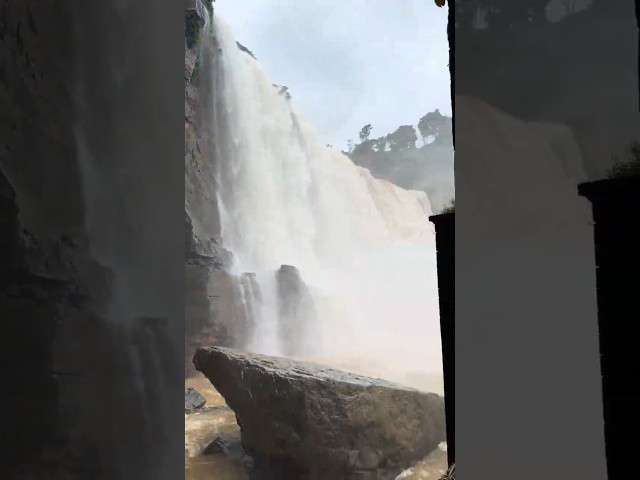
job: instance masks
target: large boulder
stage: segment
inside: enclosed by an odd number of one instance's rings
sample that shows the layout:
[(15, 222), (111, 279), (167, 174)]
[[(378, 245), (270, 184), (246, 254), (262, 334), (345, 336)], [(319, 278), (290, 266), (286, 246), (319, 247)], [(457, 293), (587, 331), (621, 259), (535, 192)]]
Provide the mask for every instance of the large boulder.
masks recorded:
[(426, 456), (445, 440), (444, 401), (441, 397), (381, 380), (348, 373), (311, 363), (247, 353), (220, 347), (199, 348), (194, 358), (195, 367), (206, 376), (234, 411), (242, 433), (242, 443), (247, 453), (252, 456), (260, 478), (361, 479), (389, 479)]

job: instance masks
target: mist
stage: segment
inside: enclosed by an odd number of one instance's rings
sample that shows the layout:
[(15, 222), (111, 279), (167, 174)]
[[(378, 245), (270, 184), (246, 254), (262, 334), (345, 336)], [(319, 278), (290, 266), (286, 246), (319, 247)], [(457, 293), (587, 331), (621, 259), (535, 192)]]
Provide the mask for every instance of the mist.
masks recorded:
[[(245, 274), (254, 275), (255, 287), (242, 297), (247, 312), (259, 312), (249, 323), (248, 348), (256, 353), (317, 359), (329, 364), (350, 359), (352, 371), (379, 363), (388, 367), (365, 372), (405, 383), (414, 383), (403, 377), (416, 372), (441, 373), (440, 343), (434, 229), (428, 218), (432, 210), (425, 192), (405, 190), (385, 180), (375, 179), (367, 170), (356, 166), (348, 157), (322, 144), (311, 125), (297, 111), (295, 101), (280, 94), (257, 61), (236, 47), (233, 32), (219, 16), (215, 21), (215, 35), (220, 47), (220, 62), (215, 68), (221, 72), (217, 80), (215, 118), (221, 141), (219, 147), (223, 159), (218, 170), (218, 196), (222, 225), (222, 243), (234, 254), (234, 272), (240, 280)], [(311, 306), (294, 318), (288, 326), (281, 312), (283, 304), (291, 303), (301, 290), (308, 291)], [(298, 270), (291, 280), (281, 284), (274, 272), (286, 264)]]

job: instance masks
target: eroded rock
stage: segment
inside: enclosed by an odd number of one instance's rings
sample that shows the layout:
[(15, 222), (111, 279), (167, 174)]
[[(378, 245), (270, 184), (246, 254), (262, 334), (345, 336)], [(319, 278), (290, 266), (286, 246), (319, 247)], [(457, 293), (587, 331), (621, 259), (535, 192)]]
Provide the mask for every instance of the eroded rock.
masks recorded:
[(247, 353), (220, 347), (199, 348), (194, 359), (195, 367), (207, 377), (234, 411), (242, 432), (242, 443), (247, 454), (253, 457), (261, 478), (322, 478), (343, 479), (370, 478), (380, 480), (394, 477), (402, 470), (421, 460), (445, 440), (444, 403), (441, 397), (381, 380), (348, 373), (311, 363)]
[(185, 389), (185, 414), (189, 414), (193, 413), (198, 410), (202, 409), (206, 403), (206, 400), (198, 391), (190, 387)]
[(278, 290), (279, 324), (279, 336), (286, 355), (293, 356), (310, 353), (318, 341), (316, 308), (308, 287), (305, 283), (298, 269), (294, 266), (282, 265), (276, 274)]

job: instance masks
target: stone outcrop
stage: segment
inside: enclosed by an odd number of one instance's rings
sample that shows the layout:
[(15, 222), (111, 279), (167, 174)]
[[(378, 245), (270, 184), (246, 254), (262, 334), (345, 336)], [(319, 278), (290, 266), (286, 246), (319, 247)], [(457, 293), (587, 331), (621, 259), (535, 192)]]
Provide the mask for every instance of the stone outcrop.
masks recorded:
[(3, 405), (12, 413), (4, 423), (0, 449), (4, 459), (0, 467), (0, 476), (6, 478), (38, 471), (42, 468), (40, 455), (56, 455), (60, 472), (74, 463), (75, 457), (84, 453), (68, 435), (75, 425), (74, 417), (66, 417), (65, 434), (60, 430), (58, 420), (61, 408), (70, 408), (64, 397), (73, 383), (82, 384), (82, 372), (75, 361), (84, 349), (80, 347), (70, 348), (73, 341), (73, 330), (79, 328), (83, 333), (104, 332), (104, 326), (94, 312), (86, 311), (87, 304), (91, 303), (98, 307), (109, 299), (111, 288), (112, 272), (89, 259), (85, 248), (70, 237), (50, 238), (38, 238), (24, 229), (20, 220), (17, 194), (0, 170), (0, 318), (3, 364), (0, 371), (3, 381)]
[(198, 391), (190, 387), (185, 389), (185, 414), (190, 414), (202, 408), (206, 404), (206, 400)]
[(62, 1), (55, 5), (24, 2), (3, 2), (0, 14), (0, 166), (0, 335), (2, 361), (0, 376), (3, 380), (3, 406), (8, 414), (2, 428), (0, 478), (26, 478), (27, 472), (41, 472), (44, 455), (56, 455), (58, 471), (64, 472), (85, 449), (75, 443), (72, 433), (75, 421), (68, 417), (60, 422), (61, 409), (73, 409), (74, 400), (68, 398), (71, 383), (82, 384), (72, 353), (61, 336), (80, 320), (86, 330), (100, 330), (99, 322), (83, 309), (88, 302), (102, 303), (109, 297), (112, 273), (87, 257), (87, 238), (82, 235), (83, 212), (80, 175), (77, 167), (75, 138), (69, 120), (73, 118), (74, 104), (70, 91), (73, 56), (71, 28), (64, 28), (74, 16), (69, 2)]
[(207, 377), (234, 411), (242, 432), (242, 443), (247, 453), (253, 457), (256, 471), (264, 478), (354, 479), (359, 478), (381, 479), (394, 478), (401, 470), (414, 464), (434, 450), (445, 438), (444, 401), (441, 397), (380, 380), (348, 373), (309, 363), (246, 353), (219, 347), (208, 347), (197, 350), (194, 360), (197, 369)]
[(235, 280), (234, 299), (234, 314), (232, 319), (231, 334), (234, 340), (233, 345), (239, 348), (247, 348), (252, 338), (257, 325), (260, 321), (260, 310), (259, 306), (262, 301), (262, 294), (254, 273), (243, 273)]
[(279, 336), (286, 356), (296, 356), (304, 353), (309, 354), (309, 350), (317, 341), (317, 337), (314, 338), (314, 329), (317, 323), (315, 304), (307, 286), (303, 280), (299, 271), (295, 266), (282, 265), (276, 273), (279, 307)]
[[(216, 51), (215, 38), (201, 33), (192, 49), (187, 45), (185, 53), (185, 160), (184, 168), (185, 182), (185, 356), (184, 366), (186, 378), (195, 375), (192, 359), (197, 347), (204, 345), (228, 345), (234, 343), (228, 326), (233, 325), (235, 279), (226, 271), (232, 260), (231, 254), (222, 247), (217, 205), (215, 170), (215, 132), (211, 123), (212, 81), (210, 77), (211, 65)], [(201, 0), (186, 0), (186, 17), (196, 15), (203, 23), (208, 12)]]
[[(166, 124), (175, 118), (180, 129), (180, 109), (171, 110), (167, 102), (175, 86), (166, 70), (167, 56), (157, 40), (166, 37), (161, 9), (152, 9), (145, 1), (91, 4), (61, 0), (54, 3), (17, 1), (3, 2), (0, 8), (0, 320), (2, 398), (7, 414), (0, 438), (0, 479), (67, 479), (174, 478), (182, 474), (180, 438), (167, 433), (184, 428), (179, 410), (180, 357), (172, 342), (182, 337), (182, 232), (167, 225), (181, 226), (182, 185), (175, 187), (183, 172), (179, 162), (183, 142), (172, 143)], [(112, 302), (126, 289), (126, 301)]]
[[(218, 205), (216, 171), (220, 153), (216, 146), (216, 130), (213, 124), (213, 87), (216, 80), (214, 72), (218, 49), (215, 37), (202, 31), (192, 48), (187, 42), (185, 54), (185, 227), (185, 292), (185, 376), (189, 377), (195, 374), (192, 361), (196, 348), (206, 345), (217, 345), (245, 347), (249, 341), (256, 321), (255, 301), (260, 297), (255, 279), (250, 272), (235, 276), (229, 272), (233, 256), (222, 244)], [(186, 21), (196, 16), (203, 26), (212, 3), (199, 0), (186, 0)], [(245, 47), (237, 45), (242, 49), (250, 53)]]
[(229, 337), (226, 327), (217, 320), (232, 317), (227, 298), (233, 298), (234, 279), (224, 270), (231, 260), (230, 254), (219, 246), (215, 240), (211, 240), (208, 245), (203, 245), (201, 240), (194, 234), (191, 219), (185, 212), (186, 235), (185, 292), (185, 376), (189, 377), (195, 374), (192, 361), (196, 348), (203, 345), (229, 344)]
[[(185, 6), (185, 10), (187, 13), (192, 11), (200, 18), (204, 21), (209, 14), (207, 8), (202, 0), (184, 0)], [(213, 0), (209, 0), (207, 3), (211, 4)]]

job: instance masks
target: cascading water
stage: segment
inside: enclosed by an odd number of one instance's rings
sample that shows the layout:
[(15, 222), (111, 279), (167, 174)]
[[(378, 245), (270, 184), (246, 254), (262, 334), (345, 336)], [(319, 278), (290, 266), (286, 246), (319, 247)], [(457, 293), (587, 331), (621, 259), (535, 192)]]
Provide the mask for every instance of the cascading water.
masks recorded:
[(182, 358), (184, 301), (182, 294), (184, 265), (184, 238), (181, 229), (171, 229), (167, 225), (184, 225), (183, 189), (173, 187), (184, 171), (181, 164), (173, 160), (183, 151), (180, 144), (173, 150), (157, 138), (166, 131), (171, 118), (165, 100), (172, 87), (170, 80), (157, 73), (166, 70), (166, 55), (157, 45), (157, 39), (166, 34), (159, 9), (152, 9), (149, 1), (122, 1), (91, 6), (80, 4), (73, 10), (76, 63), (68, 68), (74, 68), (75, 131), (78, 167), (83, 191), (84, 233), (88, 256), (112, 274), (106, 288), (108, 300), (97, 304), (87, 299), (84, 323), (91, 323), (99, 333), (85, 343), (84, 329), (69, 334), (82, 348), (72, 348), (70, 356), (82, 371), (82, 388), (72, 388), (76, 409), (78, 442), (97, 455), (83, 460), (81, 469), (86, 477), (148, 480), (174, 479), (183, 474), (181, 439), (171, 433), (182, 431)]
[[(254, 58), (239, 49), (230, 30), (219, 18), (214, 18), (213, 31), (220, 48), (212, 64), (215, 97), (214, 118), (218, 164), (217, 188), (224, 246), (234, 253), (234, 273), (254, 272), (260, 295), (258, 321), (248, 348), (261, 353), (284, 355), (283, 341), (299, 343), (305, 354), (336, 359), (341, 355), (356, 351), (368, 358), (396, 358), (405, 370), (439, 372), (441, 368), (434, 230), (428, 219), (430, 206), (425, 193), (404, 190), (388, 182), (373, 178), (368, 171), (355, 166), (347, 157), (323, 145), (311, 129), (292, 108), (289, 100), (267, 78)], [(281, 321), (278, 305), (278, 286), (275, 272), (283, 265), (296, 266), (309, 289), (315, 308), (316, 323), (297, 330), (296, 338), (283, 339), (278, 329)]]

